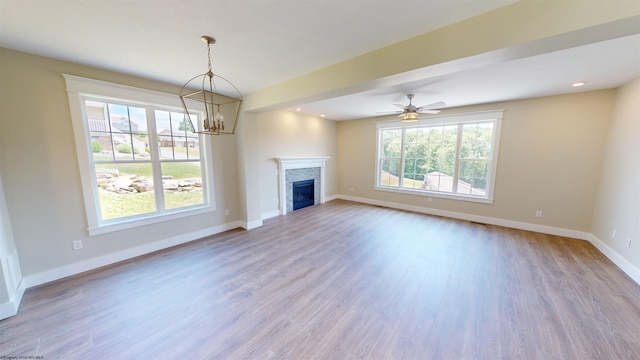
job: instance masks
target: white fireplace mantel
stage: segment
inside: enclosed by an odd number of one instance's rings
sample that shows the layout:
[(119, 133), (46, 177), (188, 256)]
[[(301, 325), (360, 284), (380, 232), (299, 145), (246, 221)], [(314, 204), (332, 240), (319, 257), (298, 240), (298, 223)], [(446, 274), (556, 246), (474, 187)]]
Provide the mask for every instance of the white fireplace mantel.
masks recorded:
[(321, 205), (325, 202), (325, 190), (326, 186), (325, 181), (325, 167), (326, 161), (331, 157), (325, 156), (320, 157), (276, 157), (278, 164), (279, 175), (278, 179), (279, 187), (279, 207), (280, 215), (285, 215), (287, 211), (286, 184), (285, 174), (287, 169), (317, 168), (320, 168), (320, 197), (319, 201)]

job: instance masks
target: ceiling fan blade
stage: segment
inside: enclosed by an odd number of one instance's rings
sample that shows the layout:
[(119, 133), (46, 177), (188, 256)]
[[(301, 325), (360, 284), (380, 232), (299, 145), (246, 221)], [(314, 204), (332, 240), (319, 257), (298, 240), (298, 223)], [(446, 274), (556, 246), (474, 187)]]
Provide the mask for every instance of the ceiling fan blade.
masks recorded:
[(394, 106), (404, 109), (406, 109), (407, 106), (406, 105), (398, 104), (393, 104)]
[(421, 106), (416, 109), (420, 110), (425, 110), (443, 107), (447, 104), (441, 101), (439, 102), (437, 102)]
[(441, 112), (441, 110), (436, 110), (434, 109), (430, 110), (428, 109), (426, 110), (422, 109), (424, 110), (419, 110), (418, 113), (423, 114), (437, 114)]
[(400, 114), (404, 112), (401, 111), (387, 111), (383, 112), (376, 112), (376, 114)]

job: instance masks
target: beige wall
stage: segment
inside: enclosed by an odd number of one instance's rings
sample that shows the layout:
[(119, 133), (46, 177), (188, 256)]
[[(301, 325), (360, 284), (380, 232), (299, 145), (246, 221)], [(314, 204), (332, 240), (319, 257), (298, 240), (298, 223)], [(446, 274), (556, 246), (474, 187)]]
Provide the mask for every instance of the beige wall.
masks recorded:
[[(504, 109), (498, 165), (493, 204), (486, 204), (438, 198), (433, 197), (431, 203), (427, 202), (427, 197), (401, 194), (374, 190), (375, 181), (376, 119), (365, 119), (339, 123), (339, 194), (407, 205), (528, 223), (586, 232), (591, 231), (591, 221), (605, 144), (605, 135), (608, 130), (615, 92), (609, 90), (480, 105), (446, 110), (442, 114), (462, 113), (484, 110)], [(543, 218), (535, 218), (535, 210), (543, 210)]]
[[(238, 220), (255, 224), (263, 214), (279, 210), (275, 201), (278, 196), (277, 177), (273, 174), (276, 164), (273, 158), (279, 156), (330, 156), (327, 166), (327, 195), (335, 194), (337, 187), (337, 124), (333, 121), (286, 111), (278, 111), (257, 115), (244, 112), (238, 137), (216, 137), (213, 144), (217, 212), (210, 214), (90, 237), (86, 233), (87, 225), (70, 115), (63, 77), (64, 73), (176, 94), (177, 87), (130, 76), (8, 50), (1, 48), (3, 93), (1, 98), (0, 149), (4, 162), (4, 179), (7, 190), (7, 204), (13, 219), (12, 223), (24, 275), (28, 276), (76, 263), (142, 246)], [(84, 250), (72, 251), (70, 243), (75, 240), (84, 240)], [(224, 209), (230, 209), (230, 216), (225, 218)]]
[[(63, 73), (176, 94), (178, 87), (56, 60), (0, 49), (0, 80), (2, 91), (0, 98), (0, 152), (3, 166), (2, 173), (15, 241), (20, 257), (23, 275), (27, 276), (79, 262), (199, 231), (240, 219), (240, 202), (238, 198), (238, 173), (236, 151), (236, 138), (232, 136), (215, 138), (213, 142), (216, 204), (219, 211), (137, 228), (88, 237), (87, 226), (70, 114)], [(71, 245), (73, 240), (84, 240), (84, 250), (73, 251)], [(230, 209), (231, 216), (225, 218), (223, 209)]]
[(332, 195), (336, 193), (337, 187), (337, 167), (338, 161), (337, 134), (338, 124), (334, 121), (289, 111), (274, 111), (258, 115), (260, 158), (261, 208), (262, 214), (271, 214), (278, 210), (278, 177), (275, 172), (278, 168), (275, 157), (303, 157), (330, 156), (326, 163), (326, 195)]
[[(216, 138), (213, 142), (217, 209), (215, 213), (91, 237), (87, 236), (83, 201), (71, 121), (62, 73), (66, 73), (176, 94), (177, 87), (130, 76), (8, 50), (0, 48), (0, 159), (6, 206), (10, 215), (14, 244), (18, 251), (23, 272), (26, 276), (239, 220), (255, 221), (278, 210), (275, 200), (278, 194), (275, 157), (331, 156), (327, 166), (327, 195), (342, 195), (542, 225), (593, 233), (636, 266), (640, 267), (637, 190), (640, 174), (638, 166), (638, 99), (640, 95), (640, 80), (619, 89), (506, 102), (445, 110), (445, 114), (484, 110), (505, 109), (495, 192), (495, 204), (484, 204), (436, 198), (429, 204), (426, 197), (374, 191), (376, 119), (337, 122), (287, 111), (276, 111), (260, 114), (243, 114), (246, 123), (237, 136)], [(84, 240), (83, 251), (71, 251), (72, 240)], [(623, 248), (623, 242), (629, 236), (634, 242), (630, 249)], [(619, 232), (616, 240), (609, 239), (613, 227)], [(534, 217), (535, 210), (544, 210), (544, 218)], [(223, 209), (230, 209), (231, 216), (225, 218)]]
[[(256, 227), (261, 226), (262, 222), (260, 208), (260, 183), (259, 176), (256, 176), (259, 159), (259, 142), (257, 120), (257, 114), (241, 112), (239, 120), (237, 149), (238, 153), (239, 179), (240, 192), (239, 197), (241, 213), (241, 217), (245, 220), (245, 228), (250, 229)], [(253, 176), (248, 176), (248, 174), (253, 174)]]
[[(599, 239), (638, 269), (640, 269), (640, 78), (639, 78), (618, 89), (611, 127), (608, 134), (602, 170), (599, 177), (600, 182), (593, 220), (592, 233)], [(626, 239), (631, 239), (631, 247), (627, 249), (625, 245)], [(612, 231), (616, 229), (616, 237), (612, 237)]]

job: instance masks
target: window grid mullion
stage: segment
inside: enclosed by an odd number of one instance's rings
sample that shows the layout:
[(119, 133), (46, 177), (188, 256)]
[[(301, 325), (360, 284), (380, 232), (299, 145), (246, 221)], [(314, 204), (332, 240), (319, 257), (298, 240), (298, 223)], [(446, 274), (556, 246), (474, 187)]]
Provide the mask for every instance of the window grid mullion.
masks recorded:
[(459, 180), (459, 174), (460, 160), (462, 141), (463, 123), (459, 124), (458, 125), (457, 137), (456, 148), (456, 153), (454, 159), (454, 169), (452, 189), (452, 193), (457, 193), (458, 184)]
[(399, 182), (398, 184), (400, 189), (404, 187), (404, 178), (405, 160), (405, 156), (406, 134), (406, 128), (402, 128), (401, 141), (400, 163)]
[(135, 152), (135, 147), (133, 137), (133, 128), (131, 122), (131, 117), (130, 106), (127, 106), (127, 121), (129, 133), (128, 133), (131, 150), (132, 159), (136, 160), (137, 158)]
[[(413, 129), (417, 127), (399, 123), (378, 125), (379, 130), (395, 128), (401, 130), (400, 171), (398, 182), (399, 186), (382, 185), (379, 181), (376, 190), (397, 191), (404, 194), (409, 192), (429, 196), (440, 196), (444, 198), (461, 199), (489, 203), (493, 202), (493, 184), (495, 180), (495, 157), (499, 141), (500, 114), (491, 114), (497, 117), (494, 121), (489, 118), (479, 118), (475, 121), (462, 120), (458, 121), (450, 121), (445, 125), (453, 125), (446, 137), (445, 126), (438, 124), (425, 126), (426, 129), (437, 128), (441, 134), (441, 140), (436, 148), (431, 149), (433, 141), (429, 137), (425, 140), (426, 156), (424, 160), (427, 167), (425, 174), (425, 183), (429, 179), (428, 174), (431, 167), (432, 152), (437, 153), (439, 166), (447, 168), (446, 174), (442, 174), (440, 180), (445, 177), (446, 182), (433, 188), (429, 187), (423, 188), (405, 187), (405, 172), (413, 168), (414, 182), (417, 171), (418, 158), (406, 159), (411, 154), (419, 155), (420, 151), (412, 147), (413, 143), (409, 144), (408, 133), (407, 129)], [(489, 124), (493, 131), (492, 137), (489, 144), (477, 146), (489, 146), (488, 153), (486, 148), (475, 149), (476, 144), (485, 140), (480, 141), (480, 134), (475, 134), (476, 140), (469, 140), (473, 151), (480, 151), (482, 158), (478, 158), (475, 152), (463, 158), (463, 147), (465, 143), (464, 126), (472, 124), (479, 128), (481, 124)], [(378, 166), (382, 167), (385, 161), (392, 161), (380, 152)], [(457, 131), (455, 139), (451, 136), (453, 131)], [(381, 145), (384, 138), (380, 137), (378, 141)], [(408, 160), (415, 162), (409, 166)], [(445, 161), (451, 165), (445, 166)], [(419, 146), (417, 139), (415, 146)], [(484, 168), (484, 173), (479, 172)], [(464, 180), (464, 185), (459, 183)], [(452, 144), (455, 148), (451, 149)]]
[[(109, 138), (111, 145), (111, 155), (112, 161), (116, 161), (115, 152), (115, 144), (113, 136), (113, 131), (111, 121), (111, 116), (109, 106), (107, 106), (109, 105), (105, 106), (106, 117), (107, 127), (108, 125)], [(90, 158), (93, 159), (93, 156)]]
[[(185, 201), (181, 197), (176, 204), (171, 202), (172, 209), (163, 209), (154, 198), (159, 193), (165, 197), (161, 204), (169, 198), (164, 193), (162, 182), (162, 167), (159, 151), (156, 147), (158, 142), (157, 129), (164, 126), (164, 119), (157, 119), (162, 122), (158, 124), (151, 123), (158, 117), (150, 113), (154, 109), (182, 112), (182, 108), (173, 95), (126, 87), (115, 84), (63, 74), (65, 79), (73, 127), (88, 226), (88, 231), (90, 236), (156, 223), (170, 219), (179, 219), (195, 213), (203, 214), (215, 210), (215, 200), (213, 192), (208, 187), (214, 184), (212, 169), (204, 159), (210, 151), (200, 152), (200, 174), (196, 171), (190, 172), (179, 166), (168, 170), (177, 173), (179, 177), (188, 176), (202, 180), (202, 200), (199, 193)], [(145, 175), (156, 184), (152, 194), (138, 196), (145, 203), (138, 206), (136, 201), (120, 200), (134, 192), (129, 188), (120, 186), (138, 173)], [(143, 109), (148, 113), (149, 136), (141, 135), (140, 141), (145, 136), (144, 142), (138, 142), (138, 138), (133, 139), (133, 127), (138, 119), (138, 108)], [(129, 159), (117, 153), (115, 142), (131, 146), (132, 155)], [(118, 119), (128, 117), (128, 129), (113, 126), (111, 118), (117, 115)], [(97, 174), (97, 167), (118, 170), (125, 173), (121, 183), (119, 174), (111, 175), (107, 170)], [(106, 148), (94, 154), (93, 141), (100, 143)], [(187, 162), (195, 149), (187, 148), (186, 153), (187, 158), (179, 162)], [(208, 146), (199, 136), (198, 147)], [(147, 151), (135, 153), (136, 145), (139, 151), (143, 144)], [(118, 141), (121, 135), (131, 136), (128, 140)], [(199, 104), (193, 103), (194, 108), (201, 109)], [(135, 136), (143, 134), (136, 129)], [(122, 206), (116, 209), (114, 202)], [(113, 104), (119, 108), (109, 108)], [(189, 191), (199, 192), (197, 188)], [(97, 111), (102, 107), (102, 114)], [(155, 211), (150, 209), (155, 204)]]
[(385, 156), (384, 149), (384, 130), (380, 132), (379, 136), (380, 136), (379, 140), (381, 145), (379, 148), (379, 153), (380, 161), (379, 163), (380, 169), (378, 173), (378, 181), (381, 186), (382, 182), (382, 177), (381, 175), (384, 168), (385, 161), (390, 162), (393, 158)]
[(146, 106), (147, 118), (147, 123), (149, 142), (149, 148), (151, 160), (153, 178), (155, 203), (156, 203), (156, 210), (160, 213), (164, 212), (166, 208), (165, 203), (161, 164), (160, 157), (160, 152), (156, 144), (159, 144), (156, 132), (155, 109), (153, 106)]

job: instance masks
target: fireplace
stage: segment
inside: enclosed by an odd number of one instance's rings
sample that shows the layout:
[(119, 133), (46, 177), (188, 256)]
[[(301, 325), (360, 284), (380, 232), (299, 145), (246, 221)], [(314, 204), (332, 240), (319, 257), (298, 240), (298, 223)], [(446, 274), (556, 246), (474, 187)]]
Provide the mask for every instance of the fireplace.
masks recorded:
[(323, 204), (325, 201), (325, 164), (329, 157), (287, 158), (283, 157), (274, 158), (278, 163), (278, 171), (279, 195), (278, 202), (280, 215), (284, 215), (294, 210), (293, 205), (293, 183), (311, 179), (315, 180), (312, 186), (313, 192), (313, 204)]
[(314, 205), (314, 179), (308, 179), (310, 180), (297, 181), (292, 183), (292, 193), (293, 209), (294, 211), (308, 206)]

